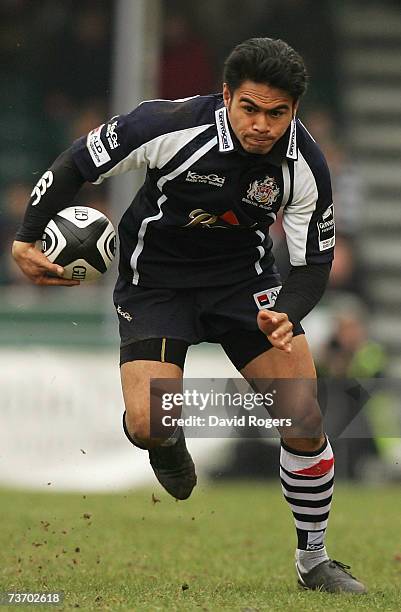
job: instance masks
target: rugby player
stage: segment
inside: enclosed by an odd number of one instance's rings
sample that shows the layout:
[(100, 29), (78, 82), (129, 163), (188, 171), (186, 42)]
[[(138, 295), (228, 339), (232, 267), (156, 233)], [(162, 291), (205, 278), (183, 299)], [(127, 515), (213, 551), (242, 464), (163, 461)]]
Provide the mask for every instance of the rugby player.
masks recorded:
[[(296, 423), (290, 437), (282, 430), (280, 471), (283, 493), (293, 512), (297, 534), (296, 565), (300, 586), (332, 592), (366, 593), (365, 587), (348, 572), (349, 567), (328, 557), (324, 542), (333, 491), (334, 459), (330, 443), (322, 430), (322, 419), (316, 396), (315, 367), (300, 321), (320, 300), (328, 280), (334, 248), (334, 217), (329, 171), (320, 149), (297, 116), (299, 102), (306, 89), (307, 77), (303, 58), (283, 41), (256, 37), (238, 45), (225, 61), (223, 93), (172, 101), (160, 100), (145, 101), (129, 114), (116, 116), (73, 143), (51, 166), (52, 184), (28, 203), (26, 213), (13, 245), (13, 255), (24, 273), (38, 285), (74, 285), (78, 282), (63, 279), (63, 269), (47, 260), (34, 246), (52, 215), (69, 205), (85, 180), (99, 185), (104, 179), (143, 166), (147, 168), (146, 180), (123, 216), (119, 226), (120, 250), (119, 274), (114, 293), (121, 338), (120, 365), (125, 408), (123, 423), (125, 434), (136, 447), (147, 449), (155, 476), (173, 497), (187, 499), (196, 483), (195, 469), (181, 428), (166, 438), (152, 438), (150, 430), (150, 378), (181, 380), (188, 346), (204, 341), (219, 343), (245, 379), (288, 379), (313, 381), (295, 396), (286, 415)], [(291, 272), (283, 285), (274, 263), (269, 229), (281, 207), (291, 262)]]

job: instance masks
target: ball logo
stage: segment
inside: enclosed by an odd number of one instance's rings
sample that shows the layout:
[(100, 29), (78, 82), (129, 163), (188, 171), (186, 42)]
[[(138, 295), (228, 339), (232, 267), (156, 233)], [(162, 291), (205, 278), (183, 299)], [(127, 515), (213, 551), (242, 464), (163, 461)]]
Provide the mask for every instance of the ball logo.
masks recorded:
[(82, 266), (74, 266), (72, 270), (72, 276), (71, 276), (73, 280), (85, 280), (87, 271), (86, 267)]
[(88, 220), (89, 215), (88, 213), (88, 209), (86, 208), (75, 208), (74, 211), (75, 219), (79, 221), (84, 221)]

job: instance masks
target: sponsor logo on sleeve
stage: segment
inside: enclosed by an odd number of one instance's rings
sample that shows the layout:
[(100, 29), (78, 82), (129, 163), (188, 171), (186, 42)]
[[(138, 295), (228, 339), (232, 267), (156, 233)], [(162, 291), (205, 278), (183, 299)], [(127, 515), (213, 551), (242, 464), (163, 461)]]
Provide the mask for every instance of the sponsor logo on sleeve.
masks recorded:
[(118, 136), (115, 131), (118, 121), (114, 121), (113, 123), (109, 123), (107, 126), (106, 133), (106, 138), (108, 142), (109, 146), (111, 150), (115, 149), (121, 145), (118, 141)]
[(335, 243), (335, 225), (333, 204), (324, 211), (321, 217), (317, 222), (319, 250), (324, 251), (334, 247)]
[(33, 189), (31, 195), (33, 199), (31, 203), (32, 206), (36, 206), (40, 201), (42, 197), (49, 188), (53, 183), (53, 179), (54, 179), (52, 171), (48, 170), (43, 175), (39, 180)]
[(275, 287), (253, 294), (254, 299), (257, 306), (259, 310), (266, 309), (273, 307), (275, 303), (280, 291), (282, 287), (282, 285)]
[(93, 130), (88, 134), (87, 141), (87, 147), (90, 155), (96, 167), (99, 167), (105, 164), (111, 160), (111, 158), (106, 149), (101, 139), (100, 135), (104, 124)]

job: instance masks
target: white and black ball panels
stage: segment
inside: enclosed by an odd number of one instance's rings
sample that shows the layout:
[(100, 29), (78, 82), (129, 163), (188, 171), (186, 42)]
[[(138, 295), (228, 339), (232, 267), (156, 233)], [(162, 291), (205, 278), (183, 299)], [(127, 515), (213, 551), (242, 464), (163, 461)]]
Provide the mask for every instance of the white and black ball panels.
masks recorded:
[(92, 208), (83, 206), (72, 206), (59, 211), (55, 217), (50, 220), (44, 231), (42, 239), (42, 251), (51, 262), (63, 266), (65, 270), (64, 278), (85, 281), (95, 280), (103, 274), (109, 267), (114, 259), (116, 246), (116, 236), (114, 228), (109, 219), (102, 213)]

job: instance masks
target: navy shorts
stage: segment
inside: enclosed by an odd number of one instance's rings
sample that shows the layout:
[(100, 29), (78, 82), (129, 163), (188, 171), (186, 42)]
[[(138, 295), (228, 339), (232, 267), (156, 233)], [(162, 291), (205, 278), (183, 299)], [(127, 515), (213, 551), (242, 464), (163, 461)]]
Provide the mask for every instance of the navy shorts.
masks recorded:
[[(257, 326), (257, 314), (260, 309), (273, 307), (282, 284), (278, 273), (271, 272), (234, 285), (202, 288), (171, 289), (167, 288), (153, 289), (134, 285), (119, 276), (114, 292), (114, 302), (118, 317), (121, 343), (120, 348), (120, 364), (136, 359), (150, 359), (171, 362), (183, 367), (187, 348), (192, 345), (202, 342), (220, 343), (235, 366), (240, 370), (254, 358), (272, 347), (270, 342)], [(305, 333), (299, 323), (293, 330), (294, 336)]]

